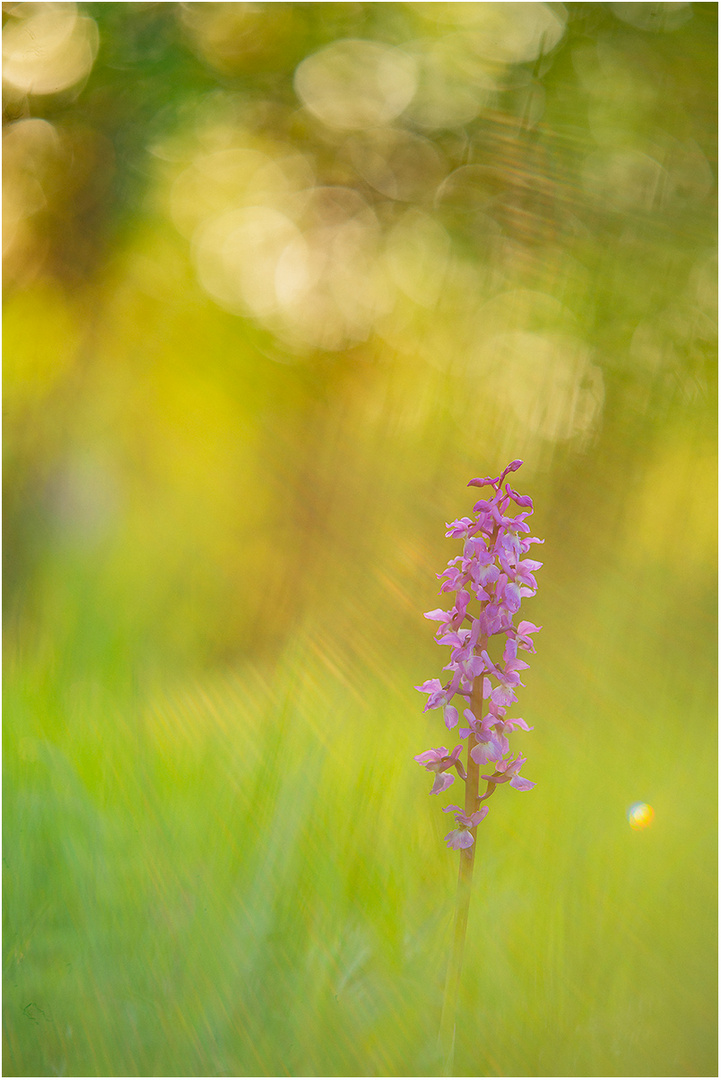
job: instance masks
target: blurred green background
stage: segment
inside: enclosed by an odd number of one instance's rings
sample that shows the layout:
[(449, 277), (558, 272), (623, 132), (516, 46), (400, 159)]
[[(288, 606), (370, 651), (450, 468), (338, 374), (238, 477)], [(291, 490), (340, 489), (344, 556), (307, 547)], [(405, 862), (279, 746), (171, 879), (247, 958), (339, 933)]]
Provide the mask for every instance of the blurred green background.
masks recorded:
[[(4, 366), (5, 370), (4, 1075), (437, 1075), (435, 1044), (451, 930), (457, 859), (441, 842), (449, 825), (413, 755), (445, 741), (446, 729), (413, 688), (448, 662), (421, 613), (438, 605), (436, 574), (457, 551), (443, 523), (471, 510), (467, 481), (523, 457), (517, 488), (534, 496), (544, 569), (523, 616), (543, 625), (519, 707), (535, 731), (514, 740), (538, 786), (526, 796), (503, 788), (480, 832), (456, 1052), (457, 1075), (716, 1075), (716, 3), (104, 3), (4, 4)], [(656, 811), (649, 829), (631, 830), (626, 813), (639, 800)]]

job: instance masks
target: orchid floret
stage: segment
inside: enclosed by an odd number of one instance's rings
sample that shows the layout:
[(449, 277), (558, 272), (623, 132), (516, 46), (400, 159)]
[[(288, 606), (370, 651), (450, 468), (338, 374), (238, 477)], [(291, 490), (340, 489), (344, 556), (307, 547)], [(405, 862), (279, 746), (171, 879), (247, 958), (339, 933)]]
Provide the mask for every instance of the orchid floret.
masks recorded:
[(460, 827), (448, 833), (444, 838), (448, 847), (455, 850), (470, 848), (474, 842), (474, 837), (470, 830), (476, 828), (487, 814), (489, 809), (487, 806), (467, 816), (458, 805), (450, 805), (444, 808), (442, 812), (454, 812), (458, 823)]

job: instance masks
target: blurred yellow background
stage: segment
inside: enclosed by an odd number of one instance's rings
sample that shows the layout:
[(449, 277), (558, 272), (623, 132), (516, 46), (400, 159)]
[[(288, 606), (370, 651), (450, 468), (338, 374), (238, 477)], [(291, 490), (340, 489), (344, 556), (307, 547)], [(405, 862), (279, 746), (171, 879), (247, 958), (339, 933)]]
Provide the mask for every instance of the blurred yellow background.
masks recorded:
[[(519, 705), (534, 731), (515, 740), (538, 787), (526, 795), (503, 789), (480, 833), (456, 1054), (457, 1075), (716, 1075), (716, 4), (704, 3), (10, 3), (3, 6), (5, 577), (5, 1051), (5, 1075), (436, 1075), (435, 1042), (452, 918), (457, 858), (441, 842), (447, 823), (412, 755), (444, 742), (444, 725), (413, 689), (448, 662), (421, 613), (438, 605), (436, 574), (457, 551), (443, 523), (471, 511), (467, 481), (524, 458), (516, 487), (535, 498), (534, 534), (545, 538), (538, 592), (522, 615), (543, 626)], [(647, 828), (632, 827), (637, 803), (654, 809)]]

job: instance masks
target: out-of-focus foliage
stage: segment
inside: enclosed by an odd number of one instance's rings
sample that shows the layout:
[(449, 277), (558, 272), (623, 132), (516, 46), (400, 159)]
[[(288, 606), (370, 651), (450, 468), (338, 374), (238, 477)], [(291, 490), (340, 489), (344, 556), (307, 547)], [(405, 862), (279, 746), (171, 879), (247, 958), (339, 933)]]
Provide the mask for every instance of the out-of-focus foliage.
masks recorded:
[[(451, 555), (442, 522), (468, 511), (467, 479), (522, 456), (546, 563), (531, 618), (545, 627), (523, 702), (532, 793), (495, 806), (485, 826), (456, 1067), (474, 1075), (714, 1075), (714, 762), (716, 374), (716, 5), (704, 3), (98, 3), (5, 3), (3, 11), (6, 789), (6, 1074), (430, 1075), (453, 893), (453, 867), (412, 755), (443, 737), (410, 687), (439, 673), (424, 611), (437, 605), (435, 575)], [(632, 833), (625, 813), (641, 800), (656, 810), (651, 828)]]

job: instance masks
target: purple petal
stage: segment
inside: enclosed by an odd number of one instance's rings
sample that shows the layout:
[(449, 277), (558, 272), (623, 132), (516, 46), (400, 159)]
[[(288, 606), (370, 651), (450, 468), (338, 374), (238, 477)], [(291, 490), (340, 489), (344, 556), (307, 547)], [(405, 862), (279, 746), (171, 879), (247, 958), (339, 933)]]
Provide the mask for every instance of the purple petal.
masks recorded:
[(430, 794), (438, 794), (448, 788), (455, 780), (451, 772), (442, 772), (437, 774), (433, 785)]
[(500, 686), (493, 689), (491, 693), (491, 699), (496, 705), (503, 706), (507, 706), (518, 699), (510, 687)]
[(523, 718), (515, 718), (517, 719), (512, 719), (505, 722), (508, 728), (513, 729), (514, 727), (518, 727), (525, 731), (529, 732), (533, 730), (533, 727), (528, 725)]
[(465, 829), (457, 829), (446, 835), (445, 840), (448, 847), (454, 850), (464, 849), (472, 846), (474, 841), (470, 832)]
[(457, 710), (454, 706), (448, 705), (444, 708), (444, 722), (449, 730), (455, 727), (458, 723), (458, 714)]
[(426, 764), (432, 762), (437, 762), (448, 756), (447, 748), (441, 747), (436, 749), (432, 749), (415, 756), (413, 759), (422, 764)]
[(520, 609), (521, 603), (521, 593), (518, 585), (510, 581), (505, 587), (504, 594), (504, 603), (509, 612), (514, 613)]
[(470, 751), (471, 758), (479, 765), (484, 765), (491, 760), (496, 760), (492, 756), (492, 750), (490, 744), (485, 743), (475, 745)]
[(510, 781), (510, 786), (520, 791), (525, 791), (529, 790), (537, 784), (519, 776), (514, 776)]
[(442, 687), (439, 679), (431, 679), (420, 685), (414, 687), (417, 691), (425, 693), (430, 693), (437, 690), (441, 690)]

